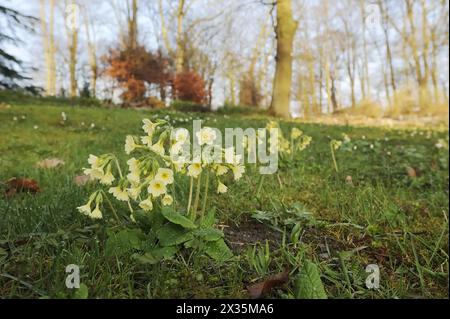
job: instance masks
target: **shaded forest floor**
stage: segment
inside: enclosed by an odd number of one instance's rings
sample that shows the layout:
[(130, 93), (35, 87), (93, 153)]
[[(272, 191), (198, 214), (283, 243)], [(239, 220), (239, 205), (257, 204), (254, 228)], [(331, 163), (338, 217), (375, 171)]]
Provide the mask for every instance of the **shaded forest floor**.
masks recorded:
[[(125, 134), (139, 134), (142, 119), (164, 117), (175, 126), (192, 129), (190, 119), (202, 118), (206, 127), (265, 127), (267, 120), (261, 116), (194, 114), (169, 111), (143, 111), (50, 105), (9, 100), (10, 107), (3, 105), (0, 110), (0, 181), (13, 177), (26, 177), (36, 179), (43, 191), (38, 194), (18, 194), (10, 198), (0, 197), (0, 298), (72, 298), (77, 294), (65, 286), (67, 264), (81, 265), (81, 280), (87, 287), (90, 298), (184, 298), (248, 297), (247, 285), (288, 268), (295, 274), (300, 259), (306, 256), (318, 265), (327, 294), (331, 298), (448, 298), (448, 162), (448, 148), (441, 147), (440, 138), (448, 144), (448, 127), (419, 129), (412, 127), (403, 129), (288, 122), (280, 123), (283, 130), (298, 127), (313, 138), (311, 146), (290, 162), (282, 162), (278, 174), (266, 177), (258, 194), (257, 189), (260, 175), (252, 169), (224, 195), (212, 195), (212, 202), (217, 208), (218, 227), (224, 230), (227, 242), (236, 255), (231, 261), (218, 265), (204, 256), (179, 256), (152, 266), (139, 264), (128, 255), (118, 258), (105, 254), (105, 223), (89, 220), (75, 209), (83, 203), (93, 187), (76, 185), (73, 177), (80, 175), (89, 154), (117, 153), (122, 155)], [(371, 263), (380, 267), (380, 290), (370, 290), (365, 287), (366, 267)], [(336, 153), (339, 171), (335, 172), (330, 154), (329, 139), (341, 139), (344, 132), (352, 140)], [(288, 284), (271, 292), (268, 297), (289, 298), (294, 296), (295, 284), (291, 279)], [(47, 158), (63, 159), (66, 165), (55, 169), (36, 168), (36, 163)], [(297, 243), (291, 243), (291, 223), (293, 219), (302, 227)], [(255, 266), (253, 247), (266, 255), (263, 267)], [(62, 122), (61, 112), (66, 112), (67, 120)], [(266, 239), (270, 252), (266, 254)]]

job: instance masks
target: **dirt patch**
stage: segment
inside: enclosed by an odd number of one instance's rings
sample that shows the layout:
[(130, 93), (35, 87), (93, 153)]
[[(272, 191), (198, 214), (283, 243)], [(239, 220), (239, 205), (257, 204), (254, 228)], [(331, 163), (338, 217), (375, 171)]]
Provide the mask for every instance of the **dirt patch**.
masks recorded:
[(282, 234), (279, 232), (255, 220), (245, 220), (238, 225), (224, 225), (223, 229), (226, 239), (233, 251), (240, 252), (244, 250), (249, 246), (259, 243), (265, 243), (267, 240), (271, 249), (278, 248), (280, 245), (282, 238)]

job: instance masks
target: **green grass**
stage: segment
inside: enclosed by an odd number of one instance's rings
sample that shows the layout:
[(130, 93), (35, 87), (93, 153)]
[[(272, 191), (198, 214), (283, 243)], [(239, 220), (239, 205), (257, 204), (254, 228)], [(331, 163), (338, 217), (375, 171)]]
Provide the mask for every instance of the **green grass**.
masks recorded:
[[(0, 195), (0, 298), (72, 298), (76, 294), (65, 286), (65, 267), (69, 264), (81, 265), (81, 282), (87, 286), (90, 298), (247, 298), (247, 284), (290, 268), (291, 279), (285, 288), (273, 290), (268, 297), (287, 298), (294, 296), (294, 278), (304, 258), (312, 260), (318, 265), (328, 298), (448, 298), (448, 150), (435, 148), (438, 138), (448, 139), (448, 129), (420, 131), (413, 128), (400, 130), (381, 128), (334, 126), (288, 122), (281, 124), (284, 130), (297, 126), (313, 138), (312, 144), (291, 163), (283, 164), (278, 174), (264, 178), (260, 193), (256, 196), (260, 175), (252, 169), (224, 195), (210, 195), (216, 208), (219, 228), (238, 230), (238, 237), (226, 237), (236, 256), (230, 261), (220, 265), (199, 254), (179, 254), (174, 258), (152, 266), (141, 265), (131, 258), (131, 253), (120, 258), (108, 256), (104, 253), (108, 228), (115, 223), (108, 221), (94, 222), (77, 212), (76, 207), (84, 203), (93, 186), (77, 187), (72, 179), (81, 173), (89, 154), (117, 153), (124, 157), (123, 146), (126, 134), (139, 134), (142, 118), (170, 116), (175, 126), (189, 127), (191, 118), (202, 118), (205, 125), (217, 127), (264, 127), (267, 120), (261, 115), (192, 114), (161, 110), (156, 112), (82, 107), (30, 99), (7, 99), (12, 106), (0, 110), (0, 180), (4, 181), (12, 177), (29, 177), (38, 181), (42, 189), (40, 195), (20, 194), (8, 199)], [(271, 241), (269, 261), (261, 267), (256, 266), (248, 251), (259, 239), (265, 247), (265, 237)], [(368, 290), (365, 286), (365, 267), (370, 264), (379, 264), (381, 275), (380, 290)], [(330, 153), (329, 140), (342, 138), (341, 133), (347, 133), (353, 141), (335, 153), (340, 173), (335, 172)], [(65, 167), (51, 170), (35, 168), (36, 161), (56, 157), (66, 161)], [(244, 234), (253, 228), (255, 214), (267, 217), (260, 229), (258, 238), (239, 237), (239, 229)], [(297, 213), (303, 213), (305, 217), (298, 220), (300, 227), (298, 242), (291, 241), (291, 229), (287, 221)], [(180, 184), (177, 196), (185, 199), (188, 183)], [(407, 167), (413, 167), (419, 174), (411, 178), (406, 172)], [(68, 122), (61, 124), (61, 111), (68, 115)]]

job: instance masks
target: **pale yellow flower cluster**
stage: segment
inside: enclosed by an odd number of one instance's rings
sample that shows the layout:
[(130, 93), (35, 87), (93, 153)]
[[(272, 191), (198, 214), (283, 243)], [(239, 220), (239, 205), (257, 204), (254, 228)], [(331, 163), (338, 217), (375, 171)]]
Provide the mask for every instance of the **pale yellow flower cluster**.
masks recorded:
[(266, 130), (274, 129), (278, 130), (278, 137), (271, 135), (269, 138), (269, 151), (273, 153), (277, 151), (282, 155), (287, 154), (292, 156), (297, 151), (301, 151), (307, 148), (310, 144), (312, 140), (311, 136), (304, 135), (303, 131), (297, 128), (292, 128), (290, 135), (290, 140), (285, 138), (281, 129), (278, 122), (270, 121), (266, 126)]
[[(207, 176), (205, 183), (209, 183), (210, 174), (216, 177), (217, 193), (226, 193), (228, 188), (223, 181), (223, 176), (231, 172), (235, 181), (239, 180), (245, 172), (245, 166), (240, 163), (240, 158), (234, 154), (234, 150), (219, 150), (225, 158), (227, 163), (218, 164), (204, 160), (190, 162), (190, 158), (180, 158), (173, 160), (171, 154), (178, 154), (186, 145), (190, 145), (190, 135), (186, 129), (174, 129), (164, 120), (159, 120), (155, 122), (145, 119), (142, 128), (145, 134), (139, 138), (130, 135), (126, 136), (124, 148), (126, 155), (135, 155), (127, 160), (128, 172), (123, 174), (117, 158), (113, 155), (104, 155), (100, 156), (90, 155), (88, 161), (90, 168), (85, 168), (84, 173), (102, 184), (111, 186), (108, 191), (117, 201), (127, 202), (133, 220), (134, 205), (145, 211), (152, 211), (156, 205), (167, 206), (172, 205), (174, 201), (172, 195), (168, 193), (175, 181), (175, 173), (181, 176), (185, 175), (192, 180), (197, 179), (200, 183), (200, 177), (204, 172)], [(80, 212), (94, 219), (99, 219), (104, 216), (100, 210), (103, 199), (107, 194), (103, 191), (96, 191), (90, 198), (87, 204), (77, 208)], [(211, 146), (217, 138), (216, 130), (206, 127), (196, 134), (200, 146)], [(112, 174), (113, 168), (116, 173), (117, 178)], [(95, 200), (95, 210), (91, 209)]]

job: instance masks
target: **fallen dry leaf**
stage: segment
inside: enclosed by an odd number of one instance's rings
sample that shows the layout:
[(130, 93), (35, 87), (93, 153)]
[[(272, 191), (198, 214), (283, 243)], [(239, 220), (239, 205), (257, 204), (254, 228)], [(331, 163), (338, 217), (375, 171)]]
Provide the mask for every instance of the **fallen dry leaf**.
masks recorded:
[(352, 175), (351, 177), (350, 175), (346, 177), (346, 183), (351, 186), (354, 186), (352, 178)]
[(39, 168), (44, 168), (48, 169), (55, 168), (61, 166), (62, 166), (66, 163), (64, 161), (57, 158), (51, 158), (49, 159), (45, 159), (37, 163), (36, 166)]
[(74, 177), (74, 181), (77, 186), (83, 186), (90, 182), (94, 181), (93, 180), (89, 175), (79, 175)]
[(408, 176), (414, 178), (418, 176), (417, 172), (414, 168), (410, 167), (407, 167), (406, 169)]
[(274, 288), (279, 287), (288, 282), (289, 278), (289, 270), (286, 271), (270, 277), (265, 280), (265, 281), (248, 286), (247, 289), (251, 298), (254, 299), (258, 299), (262, 297)]
[(10, 197), (17, 193), (22, 192), (26, 192), (34, 194), (40, 192), (41, 190), (38, 184), (35, 180), (31, 179), (23, 178), (11, 178), (6, 182), (7, 188), (5, 193), (7, 197)]

